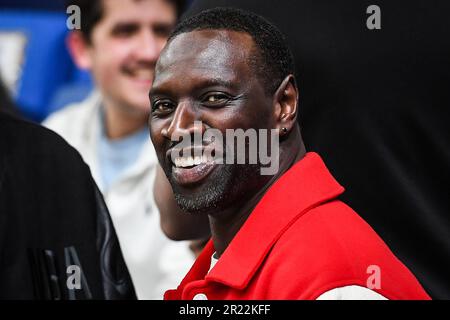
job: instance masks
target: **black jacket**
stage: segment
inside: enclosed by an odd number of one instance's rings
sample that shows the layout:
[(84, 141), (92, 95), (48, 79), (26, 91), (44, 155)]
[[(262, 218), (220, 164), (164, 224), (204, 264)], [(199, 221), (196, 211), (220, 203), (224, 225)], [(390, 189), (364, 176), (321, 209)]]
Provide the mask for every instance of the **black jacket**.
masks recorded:
[(42, 127), (15, 118), (0, 111), (0, 299), (136, 299), (135, 293), (108, 211), (86, 164), (82, 161), (81, 156), (58, 135)]

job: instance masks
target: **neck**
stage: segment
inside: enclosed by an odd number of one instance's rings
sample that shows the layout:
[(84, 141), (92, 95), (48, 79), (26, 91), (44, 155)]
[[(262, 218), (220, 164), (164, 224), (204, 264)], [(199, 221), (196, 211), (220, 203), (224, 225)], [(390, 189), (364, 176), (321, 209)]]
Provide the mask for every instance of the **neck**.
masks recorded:
[(306, 153), (305, 147), (301, 137), (299, 128), (297, 126), (284, 143), (284, 146), (280, 148), (280, 165), (278, 173), (270, 178), (264, 186), (251, 198), (246, 200), (244, 204), (237, 207), (230, 208), (209, 216), (212, 238), (217, 255), (220, 257), (234, 237), (243, 225), (256, 206), (270, 187), (287, 171), (296, 163), (302, 159)]
[(104, 106), (105, 114), (105, 131), (108, 138), (112, 140), (115, 140), (123, 138), (137, 132), (145, 127), (147, 122), (148, 117), (145, 113), (131, 112), (124, 107), (117, 106), (111, 103), (105, 102)]

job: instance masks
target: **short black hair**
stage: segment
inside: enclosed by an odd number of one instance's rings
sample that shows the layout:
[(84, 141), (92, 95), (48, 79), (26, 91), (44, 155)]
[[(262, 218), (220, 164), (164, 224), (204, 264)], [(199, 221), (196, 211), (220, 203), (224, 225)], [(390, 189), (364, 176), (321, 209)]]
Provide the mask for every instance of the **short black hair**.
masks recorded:
[[(66, 5), (75, 5), (79, 7), (82, 15), (81, 18), (81, 32), (84, 38), (88, 42), (90, 42), (92, 32), (94, 28), (101, 20), (103, 16), (103, 7), (102, 0), (68, 0)], [(165, 0), (172, 3), (175, 5), (178, 19), (179, 19), (187, 7), (187, 0)]]
[(289, 75), (295, 72), (294, 58), (285, 37), (277, 27), (264, 18), (256, 14), (240, 9), (224, 7), (216, 8), (205, 10), (195, 15), (180, 22), (169, 37), (169, 42), (178, 35), (197, 30), (228, 30), (247, 33), (251, 36), (257, 47), (257, 55), (256, 59), (251, 59), (251, 63), (257, 74), (268, 92), (272, 95), (277, 90), (283, 80)]

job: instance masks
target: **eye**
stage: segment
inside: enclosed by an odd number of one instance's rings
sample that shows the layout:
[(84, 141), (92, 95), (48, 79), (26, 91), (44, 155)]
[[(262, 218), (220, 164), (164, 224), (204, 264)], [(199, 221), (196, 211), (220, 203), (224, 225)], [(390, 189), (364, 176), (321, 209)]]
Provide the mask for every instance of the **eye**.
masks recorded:
[(226, 104), (231, 99), (227, 94), (216, 92), (218, 93), (209, 93), (205, 95), (202, 101), (202, 103), (208, 106), (221, 106)]
[(120, 38), (125, 38), (130, 36), (137, 32), (139, 28), (138, 25), (130, 23), (125, 23), (123, 24), (119, 24), (114, 27), (111, 32), (113, 36)]
[(156, 101), (152, 103), (152, 114), (156, 115), (157, 116), (163, 116), (167, 115), (171, 113), (175, 107), (175, 104), (169, 100), (156, 100)]
[(154, 32), (156, 36), (167, 38), (170, 34), (173, 28), (173, 26), (169, 24), (158, 24), (153, 27), (153, 32)]

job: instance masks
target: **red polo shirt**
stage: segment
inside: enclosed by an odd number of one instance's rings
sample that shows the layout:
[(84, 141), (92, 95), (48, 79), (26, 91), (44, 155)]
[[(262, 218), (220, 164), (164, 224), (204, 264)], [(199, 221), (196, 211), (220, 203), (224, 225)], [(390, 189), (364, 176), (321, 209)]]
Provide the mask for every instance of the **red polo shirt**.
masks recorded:
[(399, 261), (370, 226), (349, 207), (336, 198), (345, 191), (331, 175), (319, 156), (314, 153), (309, 153), (291, 168), (271, 186), (210, 272), (211, 257), (215, 250), (211, 241), (207, 245), (191, 269), (178, 288), (166, 292), (165, 299), (177, 299), (190, 300), (199, 295), (210, 300), (227, 299), (275, 300), (280, 299), (314, 299), (333, 289), (349, 286), (367, 287), (389, 299), (430, 299), (411, 272)]

